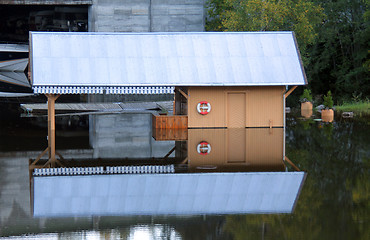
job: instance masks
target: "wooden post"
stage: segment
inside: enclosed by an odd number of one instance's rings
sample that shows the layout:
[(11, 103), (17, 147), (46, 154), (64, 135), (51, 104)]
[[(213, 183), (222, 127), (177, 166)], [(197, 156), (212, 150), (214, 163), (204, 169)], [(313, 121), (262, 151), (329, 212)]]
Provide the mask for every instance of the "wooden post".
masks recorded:
[(55, 103), (56, 99), (61, 95), (47, 94), (46, 95), (48, 99), (48, 143), (49, 155), (49, 159), (51, 166), (51, 167), (55, 167), (56, 160), (55, 155), (56, 154), (55, 147)]

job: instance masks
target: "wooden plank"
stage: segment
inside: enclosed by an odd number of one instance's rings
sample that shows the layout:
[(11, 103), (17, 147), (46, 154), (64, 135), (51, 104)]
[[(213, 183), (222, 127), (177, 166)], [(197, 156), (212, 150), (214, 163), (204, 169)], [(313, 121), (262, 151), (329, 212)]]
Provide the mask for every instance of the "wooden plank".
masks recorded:
[(179, 115), (172, 116), (164, 115), (157, 115), (153, 114), (152, 117), (152, 128), (159, 128), (170, 129), (185, 128), (189, 127), (187, 125), (187, 116)]
[(153, 138), (157, 141), (186, 141), (188, 138), (188, 129), (183, 128), (173, 129), (154, 128), (152, 132), (152, 134)]

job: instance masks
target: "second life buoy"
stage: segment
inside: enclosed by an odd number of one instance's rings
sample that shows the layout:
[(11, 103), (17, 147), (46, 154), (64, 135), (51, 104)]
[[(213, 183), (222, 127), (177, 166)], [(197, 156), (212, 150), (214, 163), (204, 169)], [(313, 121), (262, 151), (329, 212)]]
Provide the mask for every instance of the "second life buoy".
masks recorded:
[(208, 142), (204, 141), (200, 142), (197, 146), (197, 152), (202, 155), (208, 155), (211, 151), (211, 146)]
[(197, 110), (199, 114), (200, 112), (200, 114), (204, 115), (208, 114), (211, 110), (211, 104), (206, 101), (202, 101), (197, 104)]

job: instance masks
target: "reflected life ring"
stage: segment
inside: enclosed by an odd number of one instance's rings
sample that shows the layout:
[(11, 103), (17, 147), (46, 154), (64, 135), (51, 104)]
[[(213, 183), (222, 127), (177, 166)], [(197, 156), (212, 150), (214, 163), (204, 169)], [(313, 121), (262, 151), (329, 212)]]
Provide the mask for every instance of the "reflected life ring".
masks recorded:
[(208, 142), (204, 141), (200, 142), (197, 146), (197, 152), (202, 155), (208, 155), (211, 151), (211, 146)]

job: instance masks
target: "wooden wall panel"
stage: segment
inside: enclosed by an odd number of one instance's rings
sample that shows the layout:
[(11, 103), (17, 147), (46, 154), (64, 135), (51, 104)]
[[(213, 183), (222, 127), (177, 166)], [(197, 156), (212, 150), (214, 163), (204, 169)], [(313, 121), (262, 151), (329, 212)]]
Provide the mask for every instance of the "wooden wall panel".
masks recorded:
[[(235, 113), (243, 114), (245, 111), (245, 127), (269, 127), (271, 122), (272, 127), (284, 127), (284, 113), (285, 115), (284, 104), (285, 100), (283, 96), (285, 89), (283, 86), (269, 86), (265, 87), (188, 87), (188, 127), (190, 128), (235, 127), (234, 124), (228, 124), (228, 115)], [(206, 101), (211, 103), (212, 109), (210, 113), (206, 115), (202, 115), (197, 112), (196, 107), (200, 101)], [(245, 93), (245, 104), (228, 104), (228, 95), (233, 94), (240, 94)]]
[(267, 166), (283, 164), (284, 144), (284, 128), (275, 128), (271, 129), (261, 128), (247, 128), (246, 131), (247, 161), (256, 165), (263, 166)]
[(246, 127), (270, 127), (270, 121), (272, 121), (272, 127), (284, 127), (284, 116), (285, 112), (283, 103), (284, 99), (283, 95), (285, 88), (280, 86), (278, 87), (249, 87), (247, 92), (247, 96), (246, 103), (247, 101), (246, 118)]
[[(188, 129), (188, 156), (189, 166), (194, 167), (208, 165), (223, 165), (225, 161), (226, 154), (225, 143), (225, 129)], [(204, 141), (208, 142), (211, 146), (211, 152), (207, 155), (202, 155), (197, 152), (197, 147), (199, 143)]]
[[(188, 87), (188, 127), (191, 128), (217, 127), (225, 127), (225, 101), (224, 88), (220, 87)], [(206, 115), (202, 115), (197, 112), (197, 104), (202, 101), (208, 101), (211, 105), (211, 111)]]
[[(259, 168), (263, 171), (270, 169), (280, 170), (283, 171), (284, 167), (283, 159), (284, 147), (284, 132), (282, 128), (275, 128), (271, 129), (265, 128), (232, 128), (228, 129), (188, 129), (188, 160), (189, 168), (192, 169), (203, 166), (215, 166), (218, 168), (231, 168), (243, 170), (250, 170)], [(202, 155), (197, 152), (197, 145), (203, 141), (208, 142), (211, 146), (211, 152), (207, 155)]]
[(188, 127), (187, 122), (188, 124), (188, 118), (187, 116), (179, 115), (160, 115), (152, 114), (152, 128), (175, 129), (182, 128), (187, 129)]
[(238, 128), (245, 127), (246, 125), (246, 92), (232, 92), (226, 91), (226, 102), (227, 100), (226, 109), (226, 124), (228, 128)]

